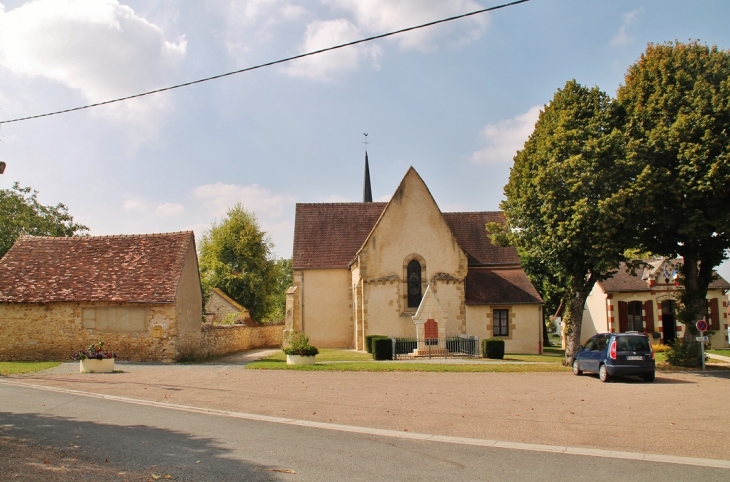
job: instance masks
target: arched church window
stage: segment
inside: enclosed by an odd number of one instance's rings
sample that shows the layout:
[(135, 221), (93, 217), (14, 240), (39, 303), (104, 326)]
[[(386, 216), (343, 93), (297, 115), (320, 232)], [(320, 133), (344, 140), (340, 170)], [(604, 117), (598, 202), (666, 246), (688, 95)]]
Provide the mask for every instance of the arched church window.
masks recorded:
[(407, 266), (407, 281), (408, 303), (408, 308), (417, 308), (420, 304), (422, 298), (421, 265), (417, 260), (411, 260)]

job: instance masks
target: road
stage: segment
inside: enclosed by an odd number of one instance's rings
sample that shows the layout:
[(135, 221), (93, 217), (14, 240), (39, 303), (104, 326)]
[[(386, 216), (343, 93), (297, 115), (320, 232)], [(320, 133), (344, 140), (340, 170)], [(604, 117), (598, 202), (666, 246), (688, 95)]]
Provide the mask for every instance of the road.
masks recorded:
[[(29, 439), (38, 444), (50, 446), (99, 465), (109, 464), (132, 473), (179, 480), (212, 481), (267, 480), (298, 481), (349, 480), (462, 480), (539, 481), (543, 480), (640, 481), (653, 480), (694, 481), (728, 481), (730, 469), (614, 458), (606, 450), (599, 457), (530, 450), (524, 445), (517, 450), (457, 442), (456, 438), (441, 438), (447, 442), (402, 438), (391, 433), (380, 435), (319, 428), (312, 422), (281, 423), (243, 418), (232, 412), (205, 413), (201, 409), (184, 410), (151, 403), (133, 403), (65, 392), (0, 383), (0, 435)], [(10, 481), (13, 474), (5, 474)]]

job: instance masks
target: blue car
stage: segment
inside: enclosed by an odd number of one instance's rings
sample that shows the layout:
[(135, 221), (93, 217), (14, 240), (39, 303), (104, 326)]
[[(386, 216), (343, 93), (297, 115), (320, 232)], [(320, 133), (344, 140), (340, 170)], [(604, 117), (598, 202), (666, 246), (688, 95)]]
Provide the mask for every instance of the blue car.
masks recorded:
[(574, 375), (581, 375), (585, 372), (598, 373), (601, 382), (607, 382), (616, 376), (638, 376), (646, 382), (653, 382), (655, 378), (655, 356), (648, 335), (636, 332), (626, 332), (624, 333), (606, 333), (594, 335), (586, 343), (574, 356), (572, 367)]

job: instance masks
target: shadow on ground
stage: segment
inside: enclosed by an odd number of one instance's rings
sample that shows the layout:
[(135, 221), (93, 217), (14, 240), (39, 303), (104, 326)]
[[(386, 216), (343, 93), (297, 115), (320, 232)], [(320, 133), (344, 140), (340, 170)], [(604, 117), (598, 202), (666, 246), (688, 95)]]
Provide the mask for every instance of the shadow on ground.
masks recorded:
[(221, 446), (214, 439), (194, 437), (189, 434), (141, 425), (123, 426), (89, 422), (54, 416), (0, 412), (0, 478), (7, 480), (52, 480), (56, 481), (75, 480), (162, 480), (198, 481), (283, 480), (282, 469), (257, 465), (240, 460), (240, 454)]

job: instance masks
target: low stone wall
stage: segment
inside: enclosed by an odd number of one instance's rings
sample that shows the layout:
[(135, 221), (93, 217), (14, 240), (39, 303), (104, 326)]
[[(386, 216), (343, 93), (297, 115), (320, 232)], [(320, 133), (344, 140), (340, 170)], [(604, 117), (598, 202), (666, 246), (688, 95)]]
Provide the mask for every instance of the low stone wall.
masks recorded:
[(254, 348), (271, 348), (281, 346), (284, 324), (251, 327), (242, 325), (214, 325), (206, 323), (202, 326), (201, 337), (201, 357), (218, 356)]

